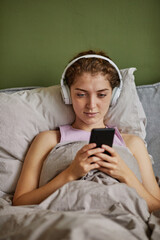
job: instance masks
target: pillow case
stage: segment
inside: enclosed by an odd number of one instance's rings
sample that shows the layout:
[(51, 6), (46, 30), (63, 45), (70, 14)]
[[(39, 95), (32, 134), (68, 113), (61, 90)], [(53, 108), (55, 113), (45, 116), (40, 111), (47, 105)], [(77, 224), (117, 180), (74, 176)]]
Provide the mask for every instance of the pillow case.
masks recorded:
[[(1, 194), (6, 193), (14, 193), (25, 155), (32, 141), (37, 134), (43, 131), (57, 128), (59, 125), (70, 124), (74, 121), (75, 116), (71, 105), (64, 105), (60, 91), (60, 85), (45, 87), (28, 90), (23, 90), (12, 93), (0, 92), (0, 167), (0, 188)], [(134, 74), (135, 68), (130, 68), (121, 70), (123, 81), (123, 88), (119, 99), (116, 105), (110, 109), (105, 119), (109, 125), (115, 125), (123, 132), (136, 134), (144, 138), (145, 136), (145, 131), (146, 117), (136, 91), (136, 87), (134, 81)]]
[(123, 85), (120, 97), (117, 102), (115, 106), (111, 107), (110, 108), (105, 118), (106, 123), (111, 126), (117, 126), (118, 128), (122, 133), (135, 134), (139, 136), (144, 139), (145, 139), (146, 135), (146, 129), (145, 129), (147, 122), (145, 113), (142, 105), (139, 99), (136, 88), (134, 75), (132, 74), (135, 72), (136, 68), (128, 68), (130, 69), (125, 69), (121, 70), (122, 77), (123, 81)]

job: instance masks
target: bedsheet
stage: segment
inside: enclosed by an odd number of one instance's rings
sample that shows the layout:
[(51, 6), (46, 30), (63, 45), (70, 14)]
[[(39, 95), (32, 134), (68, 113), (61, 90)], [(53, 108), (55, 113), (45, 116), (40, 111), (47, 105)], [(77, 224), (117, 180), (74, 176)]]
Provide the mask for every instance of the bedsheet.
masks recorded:
[[(44, 185), (69, 166), (75, 157), (76, 153), (86, 144), (89, 142), (85, 141), (77, 141), (75, 142), (63, 142), (56, 145), (50, 152), (44, 162), (41, 173), (39, 184), (40, 186)], [(135, 174), (140, 181), (141, 181), (141, 177), (138, 164), (137, 165), (137, 160), (135, 159), (133, 155), (127, 147), (123, 146), (121, 146), (113, 145), (113, 147), (118, 153), (128, 166)], [(103, 179), (109, 178), (112, 182), (117, 182), (117, 180), (112, 178), (105, 174), (105, 175)], [(90, 177), (96, 171), (90, 171), (87, 175), (87, 179), (89, 174)], [(86, 179), (86, 175), (82, 178)]]
[[(75, 189), (75, 182), (66, 185), (50, 196), (39, 205), (25, 206), (20, 206), (16, 207), (11, 205), (12, 196), (7, 195), (0, 199), (0, 239), (3, 240), (13, 239), (34, 240), (60, 239), (71, 240), (104, 240), (109, 239), (118, 240), (119, 236), (123, 239), (138, 239), (142, 240), (149, 239), (156, 240), (160, 239), (160, 211), (156, 211), (151, 214), (148, 211), (144, 200), (140, 199), (136, 193), (136, 192), (131, 189), (126, 189), (126, 193), (121, 203), (115, 195), (115, 200), (111, 203), (111, 196), (109, 202), (105, 195), (102, 196), (103, 185), (99, 188), (98, 184), (91, 187), (90, 184), (93, 182), (86, 181), (84, 185), (84, 180), (76, 182), (76, 192)], [(69, 196), (73, 196), (77, 196), (75, 201), (70, 202)], [(126, 203), (125, 199), (126, 195), (130, 198)], [(87, 197), (80, 193), (84, 193), (88, 191)], [(120, 191), (124, 190), (122, 185), (119, 189)], [(95, 189), (99, 189), (98, 193)], [(102, 195), (98, 195), (100, 191)], [(67, 207), (66, 204), (66, 197), (67, 201)]]
[[(104, 240), (109, 239), (113, 240), (120, 239), (138, 239), (142, 240), (149, 239), (155, 240), (160, 239), (160, 211), (156, 211), (150, 214), (146, 203), (137, 193), (135, 190), (99, 171), (93, 171), (93, 172), (78, 180), (70, 182), (66, 184), (52, 194), (38, 205), (22, 206), (12, 206), (12, 195), (8, 195), (3, 192), (0, 193), (0, 240), (15, 239), (31, 240), (44, 239), (87, 240)], [(68, 150), (72, 151), (74, 157), (74, 152), (73, 151), (75, 144), (68, 143), (58, 147), (57, 150), (62, 159), (67, 156), (67, 151), (65, 151), (65, 155), (61, 154), (61, 151)], [(128, 157), (128, 162), (134, 159), (130, 156), (126, 148), (126, 154)], [(45, 161), (46, 162), (51, 161), (51, 157), (54, 149)], [(82, 146), (83, 143), (76, 144), (77, 148)], [(44, 174), (42, 180), (46, 181), (46, 174)], [(125, 151), (123, 148), (123, 154)], [(46, 168), (45, 162), (44, 167)]]

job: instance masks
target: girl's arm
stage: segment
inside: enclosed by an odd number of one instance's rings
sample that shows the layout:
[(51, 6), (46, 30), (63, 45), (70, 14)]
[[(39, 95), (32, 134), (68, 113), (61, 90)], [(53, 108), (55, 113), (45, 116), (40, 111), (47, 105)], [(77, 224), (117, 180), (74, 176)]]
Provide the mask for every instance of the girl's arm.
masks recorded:
[(67, 181), (67, 177), (66, 176), (62, 176), (55, 179), (55, 184), (52, 184), (51, 182), (40, 188), (38, 188), (40, 175), (43, 163), (46, 157), (51, 150), (57, 143), (59, 140), (59, 132), (57, 131), (46, 131), (37, 135), (30, 147), (25, 159), (19, 180), (16, 189), (13, 200), (13, 205), (37, 204), (39, 203)]
[(151, 193), (154, 197), (160, 200), (160, 189), (157, 183), (154, 173), (151, 161), (147, 150), (143, 140), (139, 137), (132, 135), (126, 136), (128, 135), (124, 136), (124, 140), (126, 137), (126, 144), (133, 154), (136, 159), (138, 163), (141, 175), (142, 181), (142, 183), (146, 190)]
[(13, 205), (25, 205), (38, 204), (41, 202), (51, 194), (68, 182), (75, 180), (83, 176), (92, 169), (99, 168), (99, 166), (95, 161), (101, 160), (93, 155), (97, 153), (103, 152), (103, 148), (99, 148), (94, 149), (96, 144), (90, 144), (86, 145), (78, 151), (76, 156), (70, 166), (58, 175), (45, 185), (39, 188), (39, 183), (40, 175), (43, 163), (51, 149), (59, 142), (60, 136), (59, 131), (47, 131), (41, 133), (36, 137), (31, 145), (24, 161), (23, 167), (21, 173), (16, 189), (13, 200)]
[[(111, 157), (109, 156), (104, 156), (104, 154), (103, 153), (103, 158), (107, 162), (103, 161), (99, 162), (101, 166), (100, 170), (104, 172), (105, 172), (111, 176), (116, 178), (121, 182), (125, 183), (129, 186), (135, 189), (140, 196), (144, 199), (145, 199), (148, 205), (150, 211), (157, 210), (155, 209), (160, 209), (160, 189), (156, 181), (153, 170), (152, 166), (147, 150), (143, 141), (143, 140), (136, 136), (132, 135), (123, 135), (126, 144), (137, 160), (139, 167), (142, 179), (142, 183), (139, 181), (135, 175), (128, 167), (125, 163), (116, 152), (114, 149), (104, 145), (103, 148), (111, 153)], [(101, 157), (102, 159), (102, 154)]]

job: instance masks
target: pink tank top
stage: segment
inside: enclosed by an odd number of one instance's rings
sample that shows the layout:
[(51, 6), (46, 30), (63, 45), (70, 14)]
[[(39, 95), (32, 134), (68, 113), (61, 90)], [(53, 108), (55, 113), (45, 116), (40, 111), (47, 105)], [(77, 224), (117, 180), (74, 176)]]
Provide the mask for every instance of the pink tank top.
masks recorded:
[[(64, 125), (59, 127), (61, 136), (60, 143), (65, 142), (72, 142), (81, 141), (85, 141), (89, 142), (90, 136), (91, 133), (87, 131), (73, 128), (71, 125)], [(115, 131), (114, 139), (113, 141), (113, 145), (122, 146), (126, 146), (124, 141), (119, 131), (116, 127), (114, 127)]]

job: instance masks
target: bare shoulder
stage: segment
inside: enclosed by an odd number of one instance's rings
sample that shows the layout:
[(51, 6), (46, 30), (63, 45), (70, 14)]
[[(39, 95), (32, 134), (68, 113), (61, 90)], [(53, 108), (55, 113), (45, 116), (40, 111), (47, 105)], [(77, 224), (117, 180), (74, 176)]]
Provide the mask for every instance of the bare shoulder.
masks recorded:
[(44, 131), (39, 133), (34, 139), (31, 145), (27, 155), (29, 154), (30, 155), (35, 154), (35, 156), (38, 152), (38, 155), (41, 154), (41, 156), (47, 153), (58, 143), (59, 143), (60, 139), (60, 134), (59, 130), (47, 130), (49, 131)]
[(132, 134), (122, 134), (122, 136), (124, 140), (126, 145), (132, 152), (133, 153), (138, 149), (136, 148), (141, 148), (145, 147), (145, 145), (143, 139), (136, 135)]
[(137, 143), (142, 142), (143, 142), (143, 139), (136, 135), (132, 134), (122, 134), (122, 136), (126, 144), (134, 143), (135, 142), (139, 142)]
[(60, 140), (60, 134), (59, 130), (47, 130), (49, 131), (45, 131), (41, 132), (36, 136), (35, 141), (41, 142), (45, 143), (43, 142), (47, 141), (47, 144), (53, 146), (55, 146)]

